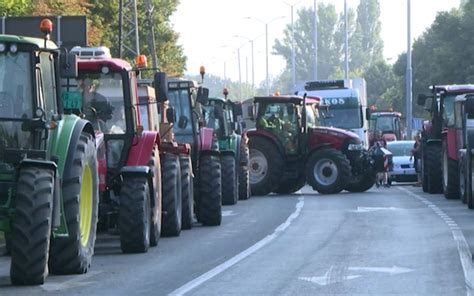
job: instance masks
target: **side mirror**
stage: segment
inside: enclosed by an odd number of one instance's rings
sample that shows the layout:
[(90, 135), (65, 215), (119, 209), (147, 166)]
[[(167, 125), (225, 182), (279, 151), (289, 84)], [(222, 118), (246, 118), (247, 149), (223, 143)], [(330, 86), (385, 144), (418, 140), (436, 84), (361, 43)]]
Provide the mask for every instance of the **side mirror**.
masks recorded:
[(430, 97), (426, 97), (425, 101), (424, 102), (424, 110), (429, 111), (431, 111), (433, 100), (435, 98)]
[(77, 78), (78, 76), (77, 56), (73, 53), (67, 53), (67, 54), (62, 52), (60, 55), (60, 74), (62, 78)]
[(176, 122), (176, 110), (172, 107), (168, 107), (166, 110), (166, 118), (168, 122), (168, 123), (172, 123)]
[(466, 96), (466, 100), (464, 104), (464, 109), (466, 114), (468, 118), (474, 118), (474, 96)]
[(417, 98), (417, 104), (420, 106), (425, 106), (425, 103), (428, 97), (429, 96), (427, 96), (424, 94), (419, 94)]
[(203, 105), (206, 105), (208, 101), (209, 95), (209, 89), (207, 88), (199, 87), (197, 93), (197, 99), (196, 97), (197, 102), (198, 102)]
[(188, 122), (188, 118), (185, 116), (181, 115), (178, 121), (178, 127), (181, 129), (185, 129), (187, 126)]
[(366, 120), (370, 120), (371, 116), (371, 109), (370, 108), (366, 108), (366, 115), (365, 113), (366, 117)]
[(157, 102), (160, 103), (168, 101), (168, 86), (167, 77), (166, 73), (162, 72), (158, 72), (154, 74), (154, 82), (153, 80), (155, 92), (155, 97)]
[(251, 105), (247, 107), (248, 115), (252, 120), (255, 118), (254, 110), (254, 106), (252, 105)]

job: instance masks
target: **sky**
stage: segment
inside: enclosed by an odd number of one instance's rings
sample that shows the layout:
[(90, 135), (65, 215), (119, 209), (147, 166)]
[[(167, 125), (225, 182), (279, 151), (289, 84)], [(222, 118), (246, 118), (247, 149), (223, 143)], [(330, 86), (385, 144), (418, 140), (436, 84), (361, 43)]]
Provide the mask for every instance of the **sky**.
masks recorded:
[[(184, 54), (188, 57), (186, 74), (197, 75), (201, 65), (206, 66), (206, 73), (229, 78), (235, 81), (239, 81), (238, 52), (240, 56), (240, 78), (242, 82), (252, 83), (252, 71), (251, 44), (249, 40), (253, 40), (254, 50), (254, 82), (256, 86), (266, 79), (265, 22), (268, 26), (268, 44), (269, 50), (268, 59), (269, 77), (277, 77), (285, 67), (285, 61), (280, 57), (271, 54), (273, 44), (275, 39), (283, 39), (283, 29), (291, 22), (291, 4), (293, 8), (295, 21), (297, 10), (303, 7), (313, 7), (315, 0), (181, 0), (177, 10), (172, 16), (170, 21), (175, 31), (179, 33), (179, 39), (178, 44), (183, 46)], [(394, 63), (397, 59), (398, 55), (407, 50), (407, 0), (379, 0), (381, 8), (381, 19), (382, 29), (381, 36), (384, 42), (384, 56), (389, 63)], [(439, 11), (446, 11), (459, 6), (460, 0), (411, 0), (411, 27), (412, 40), (416, 40), (431, 24)], [(344, 0), (317, 0), (317, 3), (334, 3), (338, 12), (343, 12)], [(348, 7), (356, 8), (360, 0), (347, 0)]]

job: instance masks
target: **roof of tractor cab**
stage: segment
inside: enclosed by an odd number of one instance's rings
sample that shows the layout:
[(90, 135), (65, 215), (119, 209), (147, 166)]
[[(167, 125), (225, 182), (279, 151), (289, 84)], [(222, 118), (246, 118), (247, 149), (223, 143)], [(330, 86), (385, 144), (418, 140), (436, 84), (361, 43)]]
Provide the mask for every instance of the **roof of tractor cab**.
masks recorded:
[(132, 70), (131, 64), (124, 60), (115, 58), (106, 58), (102, 59), (78, 59), (78, 70), (95, 71), (100, 72), (103, 67), (108, 67), (110, 70), (115, 72), (124, 70), (128, 71)]
[(370, 115), (374, 117), (392, 116), (396, 116), (400, 117), (403, 115), (399, 112), (391, 111), (378, 111), (380, 112), (374, 111), (376, 112), (372, 112)]
[[(266, 102), (290, 103), (301, 105), (303, 102), (303, 97), (301, 96), (289, 95), (283, 95), (279, 96), (266, 96), (254, 97), (254, 101), (257, 103)], [(320, 102), (320, 98), (318, 97), (307, 97), (306, 99), (306, 103), (309, 104), (319, 104)]]
[[(45, 40), (40, 38), (27, 37), (23, 36), (0, 34), (0, 42), (17, 43), (30, 44), (38, 47), (39, 48), (44, 48)], [(46, 46), (47, 44), (47, 49), (57, 49), (57, 45), (53, 42), (51, 41), (47, 41)]]
[(224, 99), (225, 98), (220, 97), (209, 97), (208, 100), (211, 101), (216, 101), (224, 103), (228, 102)]
[[(474, 93), (474, 84), (461, 84), (457, 85), (455, 84), (453, 85), (435, 85), (434, 88), (436, 92), (445, 92), (454, 94), (473, 93)], [(431, 90), (434, 87), (430, 87)]]

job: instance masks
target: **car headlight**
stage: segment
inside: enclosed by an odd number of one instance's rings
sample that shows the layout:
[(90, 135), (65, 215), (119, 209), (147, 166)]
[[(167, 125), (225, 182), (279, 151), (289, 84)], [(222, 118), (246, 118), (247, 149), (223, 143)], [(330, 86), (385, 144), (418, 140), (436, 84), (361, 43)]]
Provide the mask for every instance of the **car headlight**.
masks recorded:
[(348, 146), (348, 150), (351, 151), (358, 150), (362, 150), (363, 148), (363, 144), (361, 143), (359, 144), (349, 144)]

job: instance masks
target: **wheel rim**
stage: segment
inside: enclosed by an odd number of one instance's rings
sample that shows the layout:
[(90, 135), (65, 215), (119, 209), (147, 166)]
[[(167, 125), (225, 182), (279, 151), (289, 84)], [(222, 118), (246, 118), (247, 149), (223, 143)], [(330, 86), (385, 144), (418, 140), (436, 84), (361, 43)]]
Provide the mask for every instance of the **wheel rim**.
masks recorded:
[(258, 150), (252, 149), (250, 153), (249, 165), (250, 177), (250, 182), (251, 184), (255, 184), (260, 182), (266, 177), (268, 170), (268, 164), (267, 160), (265, 156), (262, 152)]
[(93, 190), (93, 181), (91, 168), (87, 165), (85, 165), (83, 172), (81, 188), (80, 195), (80, 207), (79, 211), (80, 221), (80, 227), (81, 243), (84, 247), (88, 245), (91, 229), (92, 219)]
[(326, 186), (331, 185), (336, 181), (338, 174), (338, 170), (337, 166), (332, 160), (328, 159), (322, 159), (317, 161), (314, 167), (313, 172), (314, 177), (317, 182), (322, 185)]
[(443, 173), (442, 171), (443, 179), (443, 188), (445, 188), (447, 187), (448, 173), (448, 159), (447, 152), (444, 148), (443, 153)]

